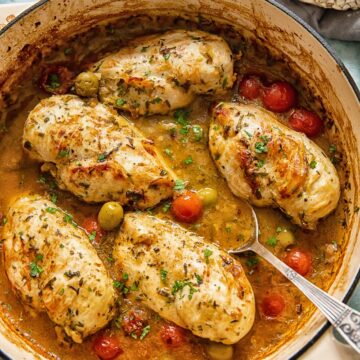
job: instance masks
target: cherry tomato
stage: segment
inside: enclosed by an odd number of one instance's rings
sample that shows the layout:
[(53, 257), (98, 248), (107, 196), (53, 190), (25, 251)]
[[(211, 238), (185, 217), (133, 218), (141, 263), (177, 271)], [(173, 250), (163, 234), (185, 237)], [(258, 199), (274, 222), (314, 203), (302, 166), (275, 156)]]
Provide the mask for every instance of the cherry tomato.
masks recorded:
[(160, 336), (163, 342), (168, 346), (174, 348), (178, 347), (182, 345), (186, 342), (186, 337), (185, 333), (183, 329), (176, 325), (168, 324), (164, 324), (161, 329), (160, 332)]
[(49, 93), (56, 94), (65, 94), (69, 89), (72, 85), (73, 81), (73, 73), (66, 67), (61, 65), (51, 64), (43, 67), (41, 77), (40, 75), (39, 83), (40, 87), (45, 91)]
[(312, 265), (312, 258), (310, 254), (309, 253), (299, 249), (293, 249), (286, 255), (284, 260), (286, 264), (298, 273), (303, 276), (304, 276), (309, 273), (310, 270)]
[(264, 89), (262, 100), (265, 107), (269, 110), (276, 112), (286, 112), (296, 104), (296, 100), (297, 96), (296, 91), (290, 83), (284, 81), (280, 81), (274, 83), (268, 87)]
[(203, 204), (199, 196), (195, 193), (190, 191), (186, 191), (174, 200), (172, 204), (171, 209), (173, 215), (177, 220), (188, 223), (192, 223), (196, 221), (201, 217), (203, 209)]
[(123, 353), (123, 351), (121, 348), (117, 338), (113, 335), (103, 333), (96, 337), (93, 343), (93, 350), (96, 354), (97, 356), (103, 360), (110, 360)]
[(323, 122), (319, 116), (315, 113), (311, 111), (304, 109), (296, 109), (290, 116), (289, 120), (289, 124), (291, 128), (297, 131), (305, 133), (308, 137), (316, 137), (322, 132), (323, 128)]
[(139, 310), (133, 310), (126, 314), (123, 318), (122, 327), (125, 333), (128, 335), (136, 336), (137, 338), (140, 337), (144, 328), (148, 323), (147, 319), (145, 318), (145, 314), (143, 311)]
[(242, 80), (239, 85), (239, 91), (240, 95), (241, 95), (247, 99), (251, 100), (255, 99), (259, 97), (261, 92), (262, 86), (258, 78), (251, 76), (245, 76)]
[(100, 242), (103, 236), (103, 232), (95, 216), (90, 216), (86, 218), (85, 218), (82, 224), (82, 226), (88, 233), (91, 240), (98, 242)]
[(272, 318), (276, 317), (284, 310), (285, 306), (285, 302), (283, 298), (280, 294), (272, 294), (263, 298), (263, 299), (260, 306), (262, 311), (265, 316)]

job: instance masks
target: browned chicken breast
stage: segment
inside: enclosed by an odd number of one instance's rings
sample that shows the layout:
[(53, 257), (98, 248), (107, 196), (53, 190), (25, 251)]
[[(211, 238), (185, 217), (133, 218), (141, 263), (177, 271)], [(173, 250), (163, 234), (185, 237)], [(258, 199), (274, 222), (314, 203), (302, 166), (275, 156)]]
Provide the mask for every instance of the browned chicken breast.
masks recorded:
[(5, 267), (6, 273), (15, 292), (26, 306), (35, 312), (46, 311), (49, 317), (57, 326), (58, 333), (80, 344), (86, 336), (94, 333), (105, 326), (114, 316), (116, 298), (112, 280), (91, 244), (85, 231), (77, 226), (70, 214), (66, 213), (51, 202), (38, 195), (29, 195), (18, 198), (11, 204), (7, 216), (7, 221), (2, 233)]
[(122, 49), (116, 53), (106, 57), (93, 66), (93, 70), (100, 80), (99, 96), (102, 102), (129, 111), (134, 115), (166, 114), (174, 109), (187, 106), (193, 101), (196, 94), (219, 94), (223, 93), (232, 86), (234, 77), (232, 53), (228, 45), (221, 37), (200, 31), (174, 30), (164, 33), (138, 38), (131, 42), (128, 47)]
[(336, 169), (320, 148), (303, 134), (294, 131), (281, 124), (272, 113), (255, 106), (229, 103), (220, 103), (213, 109), (213, 117), (209, 134), (209, 145), (212, 156), (220, 172), (226, 179), (230, 188), (234, 194), (249, 201), (256, 206), (271, 206), (278, 207), (290, 217), (295, 224), (308, 229), (314, 229), (318, 220), (327, 215), (336, 208), (340, 194), (340, 187)]
[(101, 202), (113, 200), (117, 201), (124, 205), (131, 205), (141, 208), (145, 208), (153, 206), (172, 195), (175, 175), (167, 166), (161, 155), (157, 151), (152, 141), (147, 139), (130, 123), (113, 110), (94, 100), (83, 100), (73, 95), (61, 95), (42, 100), (30, 113), (26, 122), (23, 135), (23, 145), (32, 158), (46, 163), (42, 166), (42, 171), (50, 171), (57, 181), (60, 188), (65, 189), (87, 202)]
[(149, 307), (158, 313), (162, 317), (192, 331), (195, 335), (226, 344), (233, 344), (240, 340), (249, 331), (253, 324), (255, 313), (254, 295), (251, 287), (240, 264), (226, 253), (213, 244), (206, 243), (204, 239), (172, 222), (163, 220), (143, 213), (130, 213), (125, 216), (123, 225), (116, 239), (113, 254), (117, 266), (129, 275), (129, 280), (138, 283), (139, 297)]

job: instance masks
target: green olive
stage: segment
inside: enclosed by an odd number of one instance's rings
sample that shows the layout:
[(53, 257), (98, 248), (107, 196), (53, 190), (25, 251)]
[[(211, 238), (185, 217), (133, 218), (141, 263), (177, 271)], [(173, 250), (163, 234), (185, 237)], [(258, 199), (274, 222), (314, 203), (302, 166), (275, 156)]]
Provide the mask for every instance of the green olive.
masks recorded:
[(207, 345), (206, 346), (206, 351), (209, 356), (212, 360), (231, 360), (233, 357), (233, 347), (229, 345), (225, 345), (221, 343), (218, 343), (212, 342)]
[(278, 233), (276, 237), (279, 242), (280, 245), (285, 248), (295, 243), (295, 237), (293, 233), (289, 230), (283, 229), (279, 234)]
[(200, 189), (197, 193), (200, 198), (202, 201), (204, 206), (209, 206), (214, 205), (217, 201), (218, 196), (217, 191), (216, 189), (210, 188), (202, 188), (204, 189)]
[(104, 204), (103, 205), (98, 214), (98, 221), (100, 226), (105, 230), (110, 230), (108, 231), (115, 229), (121, 222), (123, 218), (124, 214), (122, 206), (117, 202), (108, 202)]
[(93, 73), (91, 72), (82, 72), (76, 77), (75, 82), (75, 89), (77, 94), (81, 96), (89, 97), (96, 96), (98, 91), (99, 85), (99, 80), (97, 76)]

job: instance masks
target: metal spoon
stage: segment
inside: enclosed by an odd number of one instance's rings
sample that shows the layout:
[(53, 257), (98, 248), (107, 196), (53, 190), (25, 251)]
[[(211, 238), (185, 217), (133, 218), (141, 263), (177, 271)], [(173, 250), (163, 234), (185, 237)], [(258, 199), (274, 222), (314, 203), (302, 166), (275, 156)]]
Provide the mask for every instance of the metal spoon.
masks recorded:
[(274, 255), (262, 245), (258, 242), (259, 227), (257, 217), (253, 208), (250, 204), (253, 219), (255, 226), (255, 230), (254, 234), (247, 243), (236, 249), (229, 250), (228, 253), (233, 254), (238, 254), (250, 250), (256, 253), (265, 259), (275, 267), (300, 290), (304, 293), (304, 294), (313, 304), (317, 306), (334, 327), (355, 350), (360, 354), (360, 312), (353, 309), (328, 294), (310, 282), (292, 269)]

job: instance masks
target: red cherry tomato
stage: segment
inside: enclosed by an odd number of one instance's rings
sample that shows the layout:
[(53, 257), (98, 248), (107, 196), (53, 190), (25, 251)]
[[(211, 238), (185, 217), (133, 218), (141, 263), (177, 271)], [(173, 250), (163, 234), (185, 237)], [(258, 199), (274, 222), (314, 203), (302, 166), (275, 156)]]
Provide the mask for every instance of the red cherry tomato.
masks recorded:
[(310, 272), (312, 264), (312, 257), (309, 253), (299, 249), (293, 249), (286, 255), (284, 260), (286, 264), (298, 273), (303, 276), (304, 276)]
[(261, 303), (261, 309), (265, 316), (268, 317), (272, 318), (276, 317), (284, 310), (285, 306), (285, 302), (283, 298), (280, 294), (272, 294), (265, 297), (264, 297)]
[(239, 91), (240, 95), (241, 95), (247, 99), (251, 100), (255, 99), (259, 97), (261, 92), (262, 86), (258, 78), (251, 76), (245, 76), (242, 80), (239, 85)]
[(192, 223), (196, 221), (200, 218), (202, 214), (203, 206), (202, 201), (196, 193), (190, 191), (186, 191), (174, 200), (172, 204), (171, 209), (173, 215), (177, 220), (188, 223)]
[(96, 337), (93, 343), (93, 350), (96, 354), (97, 356), (103, 360), (110, 360), (123, 353), (123, 351), (120, 346), (118, 339), (114, 335), (100, 334), (100, 335)]
[(285, 112), (289, 110), (296, 104), (296, 100), (297, 96), (296, 91), (290, 83), (284, 81), (280, 81), (274, 83), (268, 87), (264, 89), (262, 100), (265, 107), (269, 110), (276, 112)]
[(82, 224), (82, 226), (88, 233), (91, 239), (94, 237), (96, 238), (92, 239), (96, 241), (96, 242), (100, 242), (103, 236), (103, 232), (95, 216), (90, 216), (86, 218), (85, 218)]
[(290, 116), (289, 120), (289, 124), (291, 128), (297, 131), (305, 133), (308, 137), (316, 137), (322, 132), (323, 128), (323, 122), (319, 116), (315, 113), (311, 111), (304, 109), (296, 109)]
[(40, 87), (45, 91), (49, 93), (56, 94), (65, 94), (69, 89), (72, 85), (73, 81), (73, 74), (67, 67), (60, 65), (55, 64), (51, 64), (43, 67), (39, 82)]
[(169, 324), (164, 324), (161, 329), (160, 332), (160, 336), (163, 342), (168, 346), (174, 348), (178, 347), (182, 345), (186, 342), (186, 336), (183, 329), (175, 325)]

